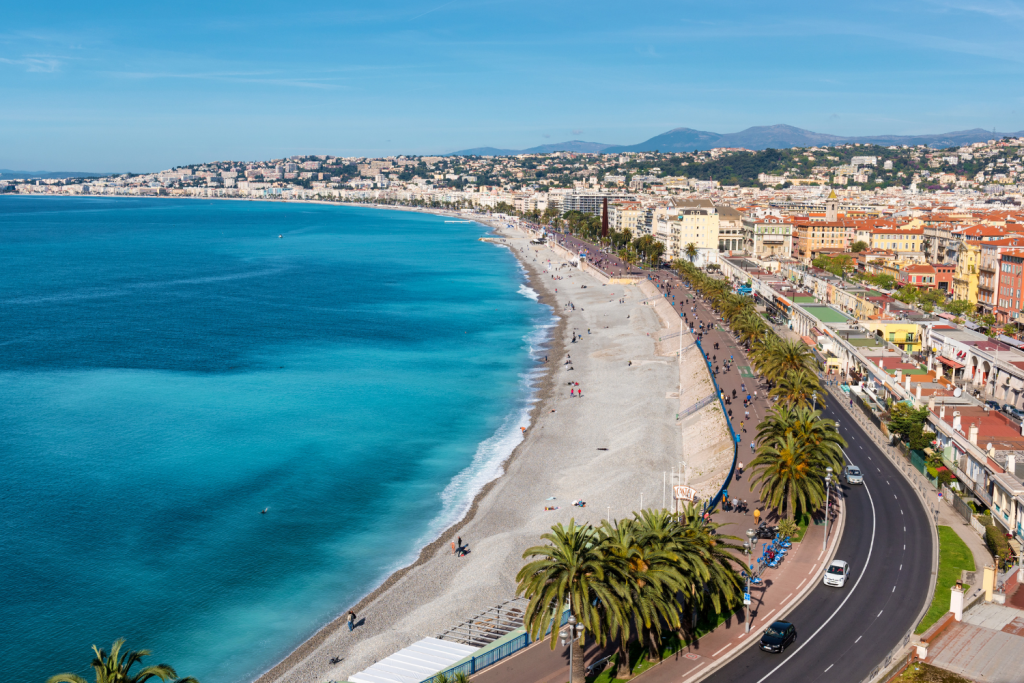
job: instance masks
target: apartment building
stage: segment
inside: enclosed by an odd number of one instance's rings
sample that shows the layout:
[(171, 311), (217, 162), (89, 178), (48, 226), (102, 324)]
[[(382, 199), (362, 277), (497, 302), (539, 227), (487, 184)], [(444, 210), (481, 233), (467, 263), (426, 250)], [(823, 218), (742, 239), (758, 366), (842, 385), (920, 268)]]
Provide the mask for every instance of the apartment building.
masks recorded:
[(738, 251), (743, 249), (743, 232), (742, 215), (738, 210), (732, 207), (723, 205), (715, 205), (719, 218), (719, 251), (726, 252)]
[(667, 247), (663, 258), (669, 262), (681, 258), (685, 258), (686, 247), (693, 243), (699, 254), (693, 261), (698, 264), (705, 264), (714, 260), (719, 244), (719, 218), (716, 206), (708, 198), (697, 200), (671, 200), (667, 206), (657, 208), (654, 213), (654, 236)]
[(622, 201), (609, 204), (609, 228), (619, 232), (627, 231), (635, 238), (642, 234), (641, 228), (644, 222), (645, 214), (640, 202), (630, 201)]
[(794, 223), (794, 247), (792, 256), (808, 263), (822, 254), (847, 252), (854, 239), (854, 224), (846, 221), (815, 221), (798, 219)]
[(786, 219), (773, 215), (766, 215), (762, 217), (744, 217), (742, 221), (743, 229), (744, 249), (747, 254), (759, 258), (768, 258), (791, 257), (793, 249), (793, 224)]
[(965, 300), (976, 305), (978, 301), (978, 291), (980, 256), (980, 242), (965, 242), (960, 243), (959, 255), (953, 279), (953, 298), (959, 300)]
[(998, 270), (998, 281), (996, 292), (996, 302), (994, 308), (994, 316), (1002, 323), (1018, 320), (1022, 307), (1022, 297), (1021, 293), (1022, 281), (1022, 264), (1024, 264), (1024, 249), (1008, 249), (999, 253)]

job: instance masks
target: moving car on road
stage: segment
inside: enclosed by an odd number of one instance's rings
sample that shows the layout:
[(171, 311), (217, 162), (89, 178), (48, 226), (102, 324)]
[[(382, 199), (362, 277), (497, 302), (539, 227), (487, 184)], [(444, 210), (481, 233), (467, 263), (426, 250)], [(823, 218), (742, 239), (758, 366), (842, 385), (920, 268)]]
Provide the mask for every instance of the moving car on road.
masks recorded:
[(759, 646), (763, 650), (767, 652), (780, 653), (784, 652), (785, 648), (794, 642), (796, 638), (796, 631), (795, 626), (791, 623), (783, 621), (776, 621), (766, 628), (762, 635)]
[(844, 470), (844, 477), (847, 484), (863, 484), (863, 476), (859, 467), (852, 465), (848, 465)]
[(824, 586), (843, 587), (850, 573), (850, 569), (849, 565), (846, 561), (838, 560), (834, 560), (830, 565), (824, 575), (823, 580)]

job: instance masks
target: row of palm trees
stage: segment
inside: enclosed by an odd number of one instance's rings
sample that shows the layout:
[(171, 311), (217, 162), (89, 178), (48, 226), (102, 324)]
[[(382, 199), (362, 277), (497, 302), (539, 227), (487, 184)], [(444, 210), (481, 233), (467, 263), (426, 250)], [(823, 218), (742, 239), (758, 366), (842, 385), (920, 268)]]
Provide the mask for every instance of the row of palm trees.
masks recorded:
[(714, 307), (749, 350), (749, 357), (757, 372), (768, 381), (775, 405), (759, 428), (756, 441), (757, 453), (750, 467), (752, 484), (761, 484), (761, 500), (787, 519), (816, 511), (824, 504), (826, 495), (824, 479), (828, 468), (838, 473), (844, 462), (843, 449), (846, 445), (833, 420), (824, 419), (816, 407), (823, 396), (811, 352), (803, 342), (780, 338), (756, 311), (752, 299), (733, 293), (727, 282), (710, 277), (686, 261), (677, 261), (675, 265), (681, 276)]
[[(572, 519), (566, 527), (559, 523), (541, 537), (547, 544), (529, 548), (523, 558), (536, 558), (526, 564), (517, 575), (517, 594), (529, 599), (523, 622), (534, 640), (550, 631), (552, 650), (558, 638), (563, 612), (568, 606), (573, 619), (584, 628), (585, 635), (599, 644), (615, 646), (618, 679), (630, 676), (630, 645), (635, 639), (653, 658), (660, 658), (663, 633), (693, 630), (698, 615), (730, 611), (742, 601), (742, 582), (737, 572), (736, 538), (716, 533), (717, 525), (703, 522), (700, 510), (691, 504), (680, 515), (664, 510), (644, 510), (627, 519), (601, 522), (601, 526), (579, 525)], [(580, 639), (572, 639), (572, 683), (583, 683), (585, 676)]]

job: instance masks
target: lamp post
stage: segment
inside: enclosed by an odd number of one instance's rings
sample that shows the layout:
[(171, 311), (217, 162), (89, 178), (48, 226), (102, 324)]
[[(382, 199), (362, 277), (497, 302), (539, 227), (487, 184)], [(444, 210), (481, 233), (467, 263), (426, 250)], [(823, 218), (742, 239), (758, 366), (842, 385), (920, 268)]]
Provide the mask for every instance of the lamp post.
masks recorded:
[(577, 638), (581, 637), (583, 632), (583, 626), (578, 624), (576, 619), (571, 613), (566, 626), (560, 632), (560, 641), (562, 646), (569, 645), (570, 659), (570, 681), (573, 681), (574, 647), (573, 646)]
[(825, 479), (826, 487), (825, 516), (825, 532), (823, 540), (823, 550), (826, 550), (827, 545), (829, 514), (830, 486), (832, 479), (833, 468), (827, 466)]
[(748, 559), (747, 564), (747, 573), (744, 601), (747, 613), (745, 628), (745, 632), (749, 634), (752, 619), (750, 607), (751, 602), (750, 595), (750, 582), (752, 571), (752, 564), (749, 560), (753, 551), (756, 547), (756, 539), (755, 541), (756, 532), (752, 529), (748, 529), (746, 533), (748, 541), (744, 543), (744, 550)]

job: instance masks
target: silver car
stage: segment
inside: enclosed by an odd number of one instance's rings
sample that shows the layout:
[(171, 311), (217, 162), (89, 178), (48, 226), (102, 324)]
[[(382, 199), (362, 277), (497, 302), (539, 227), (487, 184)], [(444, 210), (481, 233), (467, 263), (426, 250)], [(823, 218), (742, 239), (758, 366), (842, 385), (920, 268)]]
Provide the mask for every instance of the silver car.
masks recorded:
[(858, 466), (848, 465), (844, 471), (844, 477), (847, 484), (863, 484), (863, 476)]

